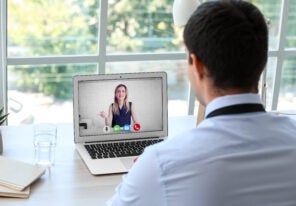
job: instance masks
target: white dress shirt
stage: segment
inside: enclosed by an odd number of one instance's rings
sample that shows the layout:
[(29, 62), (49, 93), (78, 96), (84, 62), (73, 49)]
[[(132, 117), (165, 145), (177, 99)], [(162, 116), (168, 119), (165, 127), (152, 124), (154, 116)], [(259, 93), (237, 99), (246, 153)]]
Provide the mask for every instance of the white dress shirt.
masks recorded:
[[(233, 206), (260, 206), (264, 205), (273, 206), (296, 205), (296, 154), (293, 150), (296, 146), (296, 121), (284, 116), (278, 116), (265, 112), (252, 112), (240, 114), (225, 114), (205, 119), (196, 128), (160, 143), (146, 148), (144, 152), (130, 170), (123, 178), (122, 183), (117, 186), (115, 195), (108, 201), (107, 205), (130, 206), (136, 205), (143, 206), (156, 206), (160, 205), (171, 206)], [(219, 108), (227, 106), (245, 103), (262, 103), (258, 94), (240, 94), (216, 98), (206, 106), (206, 115)]]

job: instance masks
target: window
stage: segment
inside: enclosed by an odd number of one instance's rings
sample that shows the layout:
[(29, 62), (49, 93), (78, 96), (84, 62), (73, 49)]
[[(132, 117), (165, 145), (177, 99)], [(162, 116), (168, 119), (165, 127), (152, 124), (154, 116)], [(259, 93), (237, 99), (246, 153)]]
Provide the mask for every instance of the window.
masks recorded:
[[(10, 114), (8, 118), (8, 125), (37, 123), (42, 122), (72, 122), (72, 77), (77, 74), (93, 74), (123, 72), (156, 71), (166, 71), (168, 75), (169, 116), (178, 115), (194, 114), (197, 106), (189, 85), (186, 74), (186, 57), (182, 40), (182, 28), (174, 26), (172, 16), (172, 10), (173, 0), (161, 0), (153, 1), (141, 0), (137, 1), (119, 0), (68, 0), (64, 1), (54, 0), (5, 0), (0, 2), (0, 39), (1, 43), (0, 54), (1, 61), (0, 70), (0, 77), (4, 84), (0, 85), (1, 105), (6, 105)], [(275, 109), (293, 109), (292, 105), (296, 103), (296, 77), (295, 73), (296, 39), (295, 19), (296, 1), (274, 0), (270, 1), (260, 0), (250, 0), (261, 9), (270, 22), (269, 35), (269, 43), (270, 47), (268, 64), (266, 68), (266, 105), (268, 110)]]

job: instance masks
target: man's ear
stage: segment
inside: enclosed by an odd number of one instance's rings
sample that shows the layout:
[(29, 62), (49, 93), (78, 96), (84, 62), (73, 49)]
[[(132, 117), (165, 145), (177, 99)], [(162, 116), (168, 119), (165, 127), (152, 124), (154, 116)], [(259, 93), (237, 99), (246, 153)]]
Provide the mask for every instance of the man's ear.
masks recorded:
[(205, 74), (205, 68), (203, 64), (198, 58), (195, 54), (191, 53), (190, 56), (192, 60), (192, 65), (196, 71), (199, 77), (199, 78), (203, 78)]

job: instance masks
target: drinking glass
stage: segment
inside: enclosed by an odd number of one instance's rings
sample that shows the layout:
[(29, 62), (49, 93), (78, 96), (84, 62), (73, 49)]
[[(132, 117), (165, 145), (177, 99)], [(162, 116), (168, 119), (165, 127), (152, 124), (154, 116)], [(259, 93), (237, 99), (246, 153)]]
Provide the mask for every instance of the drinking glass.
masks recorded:
[(57, 127), (53, 124), (39, 124), (34, 126), (34, 140), (33, 140), (35, 151), (35, 162), (38, 164), (48, 167), (52, 166), (54, 164), (55, 154), (55, 149), (57, 141)]

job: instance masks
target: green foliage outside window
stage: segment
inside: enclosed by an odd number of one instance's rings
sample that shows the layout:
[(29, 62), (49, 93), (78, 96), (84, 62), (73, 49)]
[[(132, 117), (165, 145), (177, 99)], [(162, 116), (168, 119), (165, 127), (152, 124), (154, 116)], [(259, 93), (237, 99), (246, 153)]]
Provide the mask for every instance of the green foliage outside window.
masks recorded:
[[(22, 1), (12, 0), (8, 2), (8, 48), (17, 48), (15, 53), (8, 51), (8, 57), (52, 56), (97, 54), (98, 50), (98, 27), (99, 17), (98, 13), (100, 0), (72, 0), (68, 1), (52, 0), (38, 0)], [(136, 51), (140, 52), (155, 51), (159, 48), (163, 51), (175, 50), (179, 48), (176, 43), (171, 11), (173, 0), (133, 1), (122, 0), (120, 1), (114, 1), (109, 4), (107, 37), (108, 44), (107, 48), (111, 52), (131, 52)], [(10, 72), (16, 77), (17, 81), (13, 82), (10, 86), (20, 88), (25, 91), (41, 92), (45, 94), (54, 96), (56, 98), (70, 98), (72, 94), (71, 91), (72, 84), (70, 82), (73, 74), (94, 72), (93, 67), (87, 65), (83, 68), (66, 65), (44, 65), (33, 67), (10, 67)]]
[[(12, 53), (8, 52), (8, 56), (54, 56), (84, 54), (91, 54), (97, 51), (97, 11), (98, 3), (95, 1), (74, 1), (66, 3), (65, 1), (53, 0), (50, 1), (32, 0), (30, 1), (8, 1), (8, 45), (11, 47), (16, 47), (20, 53)], [(41, 92), (47, 95), (51, 95), (57, 98), (70, 99), (72, 94), (72, 83), (71, 85), (72, 74), (94, 72), (92, 66), (85, 65), (82, 71), (80, 67), (68, 65), (52, 65), (46, 66), (45, 65), (33, 67), (11, 67), (10, 72), (14, 74), (18, 80), (10, 87), (15, 87), (20, 88), (24, 91)]]
[(176, 28), (173, 23), (172, 14), (172, 10), (173, 0), (154, 0), (150, 1), (144, 0), (135, 1), (125, 0), (117, 1), (109, 5), (107, 37), (108, 47), (107, 49), (111, 52), (124, 52), (128, 51), (135, 52), (168, 51), (178, 51), (179, 49), (178, 41), (176, 39)]
[[(66, 1), (54, 0), (29, 0), (25, 1), (13, 0), (8, 0), (8, 57), (27, 57), (77, 55), (82, 55), (97, 54), (98, 50), (99, 15), (100, 0), (70, 0)], [(109, 7), (108, 14), (107, 37), (107, 53), (140, 52), (160, 52), (179, 51), (182, 40), (181, 30), (173, 25), (172, 10), (173, 0), (139, 0), (135, 1), (127, 0), (108, 0)], [(23, 66), (9, 67), (9, 72), (14, 76), (10, 86), (27, 91), (40, 92), (61, 99), (69, 99), (72, 94), (72, 84), (70, 83), (73, 75), (79, 73), (92, 73), (96, 71), (92, 65), (79, 66), (54, 64), (52, 65), (38, 65), (33, 67)], [(279, 16), (281, 1), (277, 0), (249, 0), (258, 6), (272, 23), (276, 25), (279, 20)], [(288, 31), (289, 45), (295, 46), (293, 39), (296, 35), (296, 27), (290, 26)], [(291, 13), (289, 20), (293, 22), (296, 20)], [(293, 66), (287, 65), (288, 70), (295, 71)], [(295, 76), (288, 82), (295, 82)], [(284, 74), (294, 74), (295, 72), (288, 72)], [(296, 4), (291, 2), (294, 9)], [(282, 82), (283, 87), (287, 82)], [(278, 38), (272, 35), (271, 38)]]

